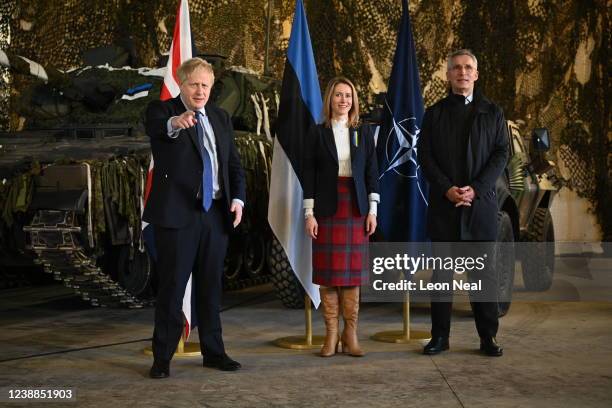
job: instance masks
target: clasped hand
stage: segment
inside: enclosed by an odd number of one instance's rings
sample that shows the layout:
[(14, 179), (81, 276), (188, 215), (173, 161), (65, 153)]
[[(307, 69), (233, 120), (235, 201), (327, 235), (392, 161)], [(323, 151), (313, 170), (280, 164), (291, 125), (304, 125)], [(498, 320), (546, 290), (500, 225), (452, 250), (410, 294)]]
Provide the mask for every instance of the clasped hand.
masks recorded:
[(466, 186), (462, 187), (453, 186), (446, 192), (446, 196), (451, 202), (455, 204), (455, 207), (465, 206), (470, 207), (472, 202), (475, 197), (475, 193), (474, 189), (470, 186)]

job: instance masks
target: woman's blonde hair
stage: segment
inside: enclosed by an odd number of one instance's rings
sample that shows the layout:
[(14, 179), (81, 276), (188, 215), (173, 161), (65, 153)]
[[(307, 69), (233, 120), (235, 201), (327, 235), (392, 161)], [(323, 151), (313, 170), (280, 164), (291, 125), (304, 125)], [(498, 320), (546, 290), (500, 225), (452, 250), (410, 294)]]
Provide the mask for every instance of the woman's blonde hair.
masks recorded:
[(350, 86), (352, 93), (352, 105), (348, 114), (348, 127), (357, 127), (359, 123), (359, 103), (356, 89), (353, 83), (347, 78), (339, 76), (330, 80), (326, 88), (324, 96), (322, 120), (326, 127), (331, 127), (332, 112), (331, 105), (334, 88), (339, 84), (344, 84)]

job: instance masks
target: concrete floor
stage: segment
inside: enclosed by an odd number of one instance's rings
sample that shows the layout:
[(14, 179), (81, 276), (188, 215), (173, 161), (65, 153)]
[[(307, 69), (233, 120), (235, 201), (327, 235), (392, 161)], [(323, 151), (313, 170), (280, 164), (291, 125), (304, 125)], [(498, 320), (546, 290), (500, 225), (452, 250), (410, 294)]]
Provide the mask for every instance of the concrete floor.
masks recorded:
[[(115, 310), (91, 308), (61, 286), (8, 290), (0, 293), (0, 402), (4, 406), (48, 406), (48, 402), (9, 402), (6, 396), (9, 388), (72, 388), (76, 394), (76, 402), (50, 404), (56, 406), (125, 407), (380, 407), (612, 407), (612, 302), (560, 302), (530, 300), (526, 293), (520, 293), (507, 316), (502, 319), (498, 339), (506, 351), (502, 358), (488, 358), (477, 354), (478, 340), (467, 305), (458, 305), (454, 311), (450, 351), (434, 357), (421, 355), (422, 342), (400, 345), (371, 341), (368, 336), (378, 331), (401, 329), (401, 304), (363, 304), (360, 317), (360, 339), (368, 354), (363, 358), (338, 356), (322, 360), (314, 351), (294, 351), (276, 347), (270, 342), (278, 337), (302, 334), (304, 311), (284, 309), (274, 296), (271, 286), (263, 286), (226, 294), (222, 316), (227, 352), (243, 364), (243, 370), (232, 374), (203, 368), (199, 357), (173, 360), (170, 379), (152, 380), (147, 377), (152, 358), (141, 353), (152, 333), (153, 309)], [(412, 329), (429, 331), (429, 307), (417, 304), (411, 307)], [(313, 312), (315, 334), (323, 334), (323, 325), (319, 312)], [(566, 287), (572, 275), (560, 273), (554, 287)]]

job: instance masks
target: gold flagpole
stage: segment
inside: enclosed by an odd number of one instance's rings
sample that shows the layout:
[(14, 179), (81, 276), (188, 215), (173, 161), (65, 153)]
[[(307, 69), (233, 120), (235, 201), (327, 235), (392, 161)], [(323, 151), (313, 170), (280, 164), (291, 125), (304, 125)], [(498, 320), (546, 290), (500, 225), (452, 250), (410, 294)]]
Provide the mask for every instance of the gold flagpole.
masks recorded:
[(305, 296), (305, 336), (291, 336), (279, 338), (274, 341), (274, 344), (280, 347), (299, 350), (316, 349), (322, 347), (324, 339), (324, 336), (313, 335), (312, 328), (312, 317), (311, 300), (307, 294)]
[(200, 343), (187, 342), (187, 338), (185, 338), (185, 332), (183, 331), (176, 350), (174, 355), (178, 357), (186, 357), (201, 356)]
[(403, 304), (403, 330), (398, 330), (378, 332), (371, 336), (372, 339), (376, 341), (394, 343), (408, 343), (412, 341), (421, 341), (430, 338), (430, 332), (411, 330), (410, 327), (410, 304), (409, 293), (407, 290)]
[[(187, 342), (185, 336), (185, 331), (183, 330), (182, 334), (174, 354), (175, 357), (190, 357), (197, 356), (201, 355), (200, 347), (199, 343), (195, 343)], [(146, 355), (153, 355), (152, 349), (151, 345), (144, 348), (143, 353)]]

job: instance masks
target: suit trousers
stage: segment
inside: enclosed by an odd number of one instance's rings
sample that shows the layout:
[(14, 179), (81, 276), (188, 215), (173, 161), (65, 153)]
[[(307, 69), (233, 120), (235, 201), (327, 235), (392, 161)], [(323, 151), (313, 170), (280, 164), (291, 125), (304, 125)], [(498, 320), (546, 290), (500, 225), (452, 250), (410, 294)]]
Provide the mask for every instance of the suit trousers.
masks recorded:
[[(480, 337), (495, 337), (499, 328), (498, 315), (498, 304), (490, 299), (492, 295), (496, 290), (498, 284), (497, 271), (489, 264), (486, 269), (478, 273), (473, 272), (468, 274), (469, 281), (474, 282), (480, 279), (485, 295), (481, 295), (470, 293), (470, 303), (474, 316), (476, 328)], [(432, 326), (431, 333), (432, 337), (449, 337), (450, 332), (453, 296), (453, 290), (448, 291), (436, 291), (431, 293), (431, 316)], [(452, 288), (453, 271), (434, 270), (432, 277), (432, 283), (450, 283)], [(493, 253), (495, 242), (479, 242), (476, 248), (487, 248), (487, 253)], [(459, 245), (465, 249), (466, 241), (460, 241)], [(463, 253), (455, 256), (475, 255)]]
[(195, 295), (196, 310), (201, 353), (212, 358), (225, 354), (221, 327), (220, 310), (223, 268), (228, 242), (227, 226), (224, 222), (225, 200), (214, 200), (210, 209), (206, 213), (202, 210), (201, 201), (194, 201), (194, 209), (198, 214), (196, 222), (179, 229), (154, 226), (155, 241), (158, 257), (156, 265), (159, 277), (159, 286), (155, 311), (155, 326), (153, 336), (153, 353), (156, 361), (170, 361), (176, 349), (184, 327), (182, 309), (183, 296), (190, 275), (192, 272), (192, 302)]

